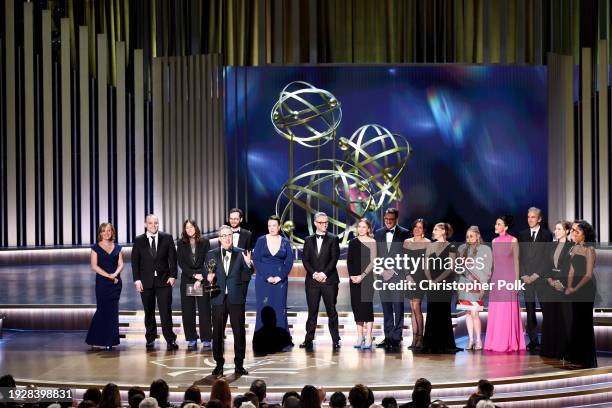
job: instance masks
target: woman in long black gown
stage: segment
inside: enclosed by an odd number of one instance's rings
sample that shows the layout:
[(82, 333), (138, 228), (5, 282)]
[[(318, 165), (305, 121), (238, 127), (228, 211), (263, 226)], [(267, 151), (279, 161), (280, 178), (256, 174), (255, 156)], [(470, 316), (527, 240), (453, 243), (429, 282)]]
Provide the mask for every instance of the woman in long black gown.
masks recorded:
[(349, 242), (347, 257), (347, 267), (350, 278), (350, 294), (352, 310), (357, 327), (357, 342), (354, 347), (364, 349), (371, 349), (372, 345), (372, 331), (374, 318), (373, 309), (373, 287), (374, 277), (372, 272), (373, 266), (373, 261), (376, 256), (376, 242), (372, 237), (372, 226), (369, 220), (365, 219), (361, 219), (357, 225), (357, 236)]
[(112, 223), (103, 223), (98, 227), (97, 238), (97, 243), (92, 246), (90, 261), (91, 267), (96, 274), (96, 297), (97, 307), (86, 338), (86, 343), (92, 346), (101, 346), (109, 350), (120, 343), (119, 336), (119, 309), (118, 305), (122, 288), (120, 274), (123, 268), (123, 259), (120, 246), (114, 243), (116, 233)]
[[(456, 347), (452, 324), (451, 307), (452, 291), (434, 288), (427, 291), (427, 313), (422, 351), (426, 353), (454, 353), (461, 350)], [(432, 234), (433, 242), (426, 251), (426, 261), (425, 274), (430, 283), (452, 282), (454, 278), (454, 263), (457, 253), (457, 247), (446, 240), (452, 235), (452, 227), (447, 223), (439, 223), (434, 226)]]
[(572, 237), (575, 244), (571, 252), (571, 265), (568, 276), (568, 286), (564, 293), (572, 299), (572, 312), (573, 316), (568, 360), (572, 365), (584, 368), (593, 368), (597, 366), (593, 318), (593, 309), (596, 290), (596, 283), (594, 278), (595, 250), (592, 243), (596, 240), (593, 228), (588, 222), (581, 220), (576, 222), (572, 228)]
[(541, 356), (558, 359), (566, 359), (568, 355), (571, 325), (572, 306), (566, 299), (564, 292), (568, 285), (567, 281), (570, 267), (570, 250), (573, 244), (568, 238), (571, 228), (571, 223), (567, 221), (558, 221), (554, 230), (555, 242), (550, 246), (550, 269), (543, 277), (546, 281), (545, 294), (547, 314), (542, 324)]

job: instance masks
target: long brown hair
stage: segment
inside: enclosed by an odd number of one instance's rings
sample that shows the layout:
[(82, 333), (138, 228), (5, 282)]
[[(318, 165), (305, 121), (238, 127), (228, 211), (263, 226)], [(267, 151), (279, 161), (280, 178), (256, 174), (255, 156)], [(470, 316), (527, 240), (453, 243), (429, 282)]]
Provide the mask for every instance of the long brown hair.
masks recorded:
[(224, 408), (231, 408), (231, 400), (232, 402), (231, 392), (228, 384), (226, 380), (222, 379), (218, 379), (213, 382), (211, 389), (210, 400), (215, 399), (219, 400), (223, 404)]
[(187, 234), (186, 231), (186, 227), (188, 223), (192, 225), (195, 229), (195, 231), (194, 238), (196, 242), (199, 242), (201, 238), (201, 232), (199, 227), (197, 223), (192, 219), (189, 219), (189, 218), (184, 221), (182, 231), (182, 240), (185, 244), (190, 242), (190, 238)]
[[(362, 218), (358, 221), (357, 226), (362, 222), (366, 224), (369, 229), (367, 236), (371, 238), (372, 236), (373, 238), (373, 228), (370, 220), (366, 218)], [(356, 230), (356, 234), (358, 237), (358, 234)]]

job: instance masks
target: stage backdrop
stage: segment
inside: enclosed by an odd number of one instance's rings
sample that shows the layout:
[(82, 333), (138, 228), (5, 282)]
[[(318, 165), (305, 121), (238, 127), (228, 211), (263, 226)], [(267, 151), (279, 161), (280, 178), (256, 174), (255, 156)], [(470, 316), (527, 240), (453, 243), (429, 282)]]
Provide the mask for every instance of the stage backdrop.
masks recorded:
[[(337, 130), (336, 141), (343, 137), (349, 138), (357, 128), (367, 124), (377, 124), (405, 137), (413, 150), (401, 178), (402, 201), (398, 203), (401, 224), (408, 226), (415, 218), (424, 217), (430, 224), (440, 221), (450, 222), (455, 228), (455, 239), (461, 239), (468, 225), (479, 225), (485, 238), (491, 239), (496, 216), (513, 213), (517, 222), (515, 230), (526, 226), (526, 209), (532, 205), (547, 211), (547, 72), (544, 66), (476, 66), (439, 65), (427, 66), (226, 67), (226, 130), (228, 159), (229, 205), (236, 204), (247, 209), (249, 227), (263, 233), (267, 216), (274, 213), (277, 197), (289, 176), (289, 141), (276, 134), (271, 121), (271, 110), (284, 86), (293, 81), (304, 81), (331, 92), (341, 104), (342, 118)], [(343, 158), (344, 152), (330, 142), (318, 150), (294, 144), (293, 167), (295, 172), (303, 165), (319, 158)], [(378, 228), (381, 224), (379, 213), (374, 216)]]

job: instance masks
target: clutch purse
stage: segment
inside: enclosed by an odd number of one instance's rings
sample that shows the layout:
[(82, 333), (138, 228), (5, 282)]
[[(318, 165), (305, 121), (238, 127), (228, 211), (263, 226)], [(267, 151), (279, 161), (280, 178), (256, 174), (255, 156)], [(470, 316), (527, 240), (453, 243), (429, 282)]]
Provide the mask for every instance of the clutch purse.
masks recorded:
[(196, 289), (193, 284), (187, 284), (186, 287), (186, 295), (189, 296), (203, 296), (204, 294), (203, 286), (201, 285)]

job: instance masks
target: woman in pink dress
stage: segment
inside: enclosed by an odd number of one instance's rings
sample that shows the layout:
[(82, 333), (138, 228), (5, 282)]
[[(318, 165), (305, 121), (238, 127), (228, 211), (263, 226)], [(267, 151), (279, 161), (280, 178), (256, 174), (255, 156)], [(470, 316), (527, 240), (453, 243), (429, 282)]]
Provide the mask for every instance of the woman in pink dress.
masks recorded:
[(507, 288), (499, 287), (503, 280), (512, 284), (518, 279), (519, 272), (518, 253), (518, 240), (507, 232), (512, 223), (512, 216), (502, 216), (496, 220), (495, 232), (499, 236), (493, 240), (493, 270), (490, 282), (495, 285), (489, 294), (488, 318), (485, 343), (485, 350), (501, 352), (518, 351), (524, 351), (526, 348), (520, 308), (518, 298), (518, 291)]

